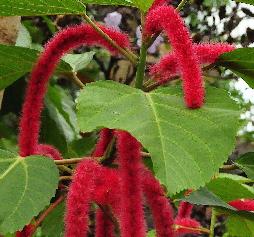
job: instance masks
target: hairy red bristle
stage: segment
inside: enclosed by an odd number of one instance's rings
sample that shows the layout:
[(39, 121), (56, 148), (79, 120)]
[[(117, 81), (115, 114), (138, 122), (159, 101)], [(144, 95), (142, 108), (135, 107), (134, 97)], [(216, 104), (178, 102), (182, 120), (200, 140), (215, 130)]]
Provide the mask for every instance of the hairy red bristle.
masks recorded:
[(95, 237), (114, 237), (114, 226), (112, 222), (108, 216), (100, 209), (99, 208), (96, 212), (96, 224)]
[(192, 212), (193, 206), (193, 205), (187, 202), (180, 202), (179, 208), (178, 209), (178, 213), (176, 218), (179, 219), (186, 218), (190, 218)]

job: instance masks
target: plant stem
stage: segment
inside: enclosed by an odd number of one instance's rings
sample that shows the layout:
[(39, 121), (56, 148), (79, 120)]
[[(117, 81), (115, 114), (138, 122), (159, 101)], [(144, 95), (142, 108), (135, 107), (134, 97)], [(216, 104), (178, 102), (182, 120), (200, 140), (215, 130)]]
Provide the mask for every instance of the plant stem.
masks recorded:
[(209, 237), (214, 237), (215, 223), (216, 225), (217, 212), (216, 214), (215, 208), (212, 208), (211, 222), (210, 227), (210, 232)]
[[(149, 42), (144, 42), (144, 35), (142, 38), (142, 43), (140, 51), (140, 56), (137, 68), (136, 77), (135, 87), (139, 89), (142, 89), (143, 85), (144, 78), (146, 65), (146, 61), (148, 45), (147, 43)], [(141, 14), (141, 21), (142, 27), (143, 29), (145, 19), (145, 15), (142, 11)]]
[(77, 75), (77, 72), (73, 72), (73, 76), (71, 78), (76, 85), (81, 89), (85, 88), (84, 87), (84, 85), (80, 80)]
[(114, 47), (123, 55), (128, 59), (134, 64), (136, 65), (138, 59), (136, 55), (128, 49), (125, 49), (121, 47), (113, 40), (102, 30), (98, 27), (98, 26), (90, 17), (85, 14), (82, 15), (85, 21), (89, 24), (106, 40)]
[(176, 229), (181, 229), (179, 228), (188, 230), (193, 231), (200, 231), (198, 232), (209, 234), (210, 232), (210, 230), (202, 227), (196, 228), (189, 227), (178, 225), (175, 224), (174, 227)]
[(177, 6), (176, 10), (179, 11), (180, 11), (189, 0), (182, 0), (178, 6)]
[(36, 221), (33, 229), (31, 235), (30, 233), (30, 237), (32, 237), (34, 233), (35, 233), (37, 229), (49, 214), (63, 201), (65, 197), (62, 194), (58, 199), (47, 208), (39, 217)]
[(83, 158), (74, 158), (70, 159), (56, 160), (54, 161), (56, 165), (67, 165), (76, 164), (82, 161), (83, 160), (85, 159)]
[(58, 165), (59, 170), (60, 170), (64, 172), (66, 172), (70, 174), (74, 174), (73, 173), (72, 169), (69, 168), (64, 165)]

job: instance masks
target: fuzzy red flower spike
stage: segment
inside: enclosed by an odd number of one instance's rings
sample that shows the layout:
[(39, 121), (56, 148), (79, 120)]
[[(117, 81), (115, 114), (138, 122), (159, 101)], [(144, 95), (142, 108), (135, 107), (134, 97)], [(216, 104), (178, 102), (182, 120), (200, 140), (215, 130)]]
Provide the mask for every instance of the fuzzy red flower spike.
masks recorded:
[(119, 172), (121, 183), (121, 197), (120, 204), (121, 208), (120, 223), (121, 232), (123, 237), (132, 237), (136, 236), (141, 237), (146, 237), (146, 232), (143, 209), (142, 200), (142, 176), (141, 171), (142, 167), (141, 146), (139, 142), (133, 137), (128, 133), (124, 131), (116, 131), (117, 139), (117, 146), (119, 162)]
[(172, 6), (161, 6), (150, 11), (147, 15), (145, 29), (145, 35), (149, 37), (157, 33), (160, 33), (161, 30), (165, 30), (172, 46), (173, 50), (178, 62), (179, 68), (180, 68), (183, 80), (183, 85), (184, 97), (187, 107), (192, 108), (198, 108), (202, 106), (204, 102), (204, 98), (205, 92), (201, 75), (201, 71), (197, 56), (196, 56), (192, 41), (189, 32), (179, 14)]
[[(19, 142), (20, 154), (23, 157), (30, 155), (35, 154), (39, 139), (40, 121), (40, 117), (43, 106), (43, 99), (47, 89), (47, 83), (62, 56), (70, 50), (82, 45), (89, 45), (87, 46), (99, 45), (104, 47), (111, 51), (111, 53), (116, 54), (117, 50), (103, 38), (89, 25), (86, 24), (67, 28), (56, 35), (46, 46), (44, 51), (41, 55), (31, 74), (31, 78), (29, 82), (22, 111), (20, 126)], [(102, 26), (98, 26), (118, 44), (122, 47), (125, 48), (129, 47), (129, 43), (128, 36), (116, 31)]]

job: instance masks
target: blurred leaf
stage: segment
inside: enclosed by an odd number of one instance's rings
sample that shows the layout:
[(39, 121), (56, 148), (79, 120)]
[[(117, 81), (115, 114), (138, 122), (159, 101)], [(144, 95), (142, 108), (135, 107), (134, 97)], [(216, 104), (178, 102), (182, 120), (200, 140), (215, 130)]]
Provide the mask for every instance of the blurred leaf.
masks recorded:
[[(174, 193), (189, 188), (197, 188), (205, 184), (215, 174), (234, 148), (236, 131), (238, 130), (238, 120), (240, 112), (237, 105), (231, 100), (226, 91), (219, 89), (211, 88), (207, 88), (206, 103), (201, 109), (194, 110), (190, 110), (186, 108), (183, 101), (182, 90), (178, 87), (167, 87), (158, 89), (149, 93), (144, 93), (143, 91), (111, 81), (101, 81), (88, 84), (80, 94), (77, 107), (78, 113), (78, 120), (82, 132), (89, 132), (102, 127), (121, 129), (126, 130), (138, 139), (150, 153), (152, 158), (154, 170), (156, 175), (167, 188), (170, 193)], [(174, 179), (170, 178), (174, 175)]]
[(243, 155), (235, 161), (235, 164), (245, 172), (248, 177), (249, 178), (253, 180), (254, 180), (254, 152), (250, 152)]
[(230, 237), (250, 237), (254, 236), (254, 215), (253, 213), (243, 212), (230, 212), (226, 222), (226, 227)]
[(29, 32), (23, 24), (22, 24), (19, 31), (15, 46), (23, 47), (28, 48), (30, 48), (32, 43), (32, 40)]
[(84, 13), (85, 9), (83, 4), (82, 4), (80, 0), (39, 0), (41, 1), (35, 0), (31, 0), (27, 1), (23, 0), (0, 0), (0, 16), (31, 16), (46, 15), (50, 15), (65, 14), (63, 15), (72, 14), (79, 14)]
[(54, 210), (54, 211), (49, 214), (43, 222), (41, 227), (42, 235), (45, 237), (60, 237), (64, 236), (64, 214), (65, 206), (63, 202), (57, 206)]
[(146, 237), (156, 237), (156, 233), (155, 230), (152, 230), (148, 232)]
[[(34, 64), (38, 57), (39, 53), (37, 50), (30, 49), (21, 47), (13, 46), (0, 45), (0, 90), (5, 88), (24, 75), (29, 72), (30, 72)], [(71, 67), (66, 63), (62, 61), (59, 65), (56, 70), (56, 73), (67, 73), (72, 71)]]
[(12, 233), (23, 228), (27, 224), (29, 223), (34, 216), (38, 215), (43, 208), (50, 203), (50, 199), (54, 196), (58, 183), (58, 170), (52, 159), (39, 156), (32, 156), (24, 158), (19, 157), (18, 154), (7, 151), (0, 150), (0, 159), (1, 163), (0, 170), (0, 234)]
[(76, 54), (68, 54), (63, 57), (63, 61), (64, 61), (70, 65), (72, 69), (73, 72), (79, 72), (77, 71), (81, 70), (87, 66), (92, 60), (95, 53), (93, 52), (86, 52), (88, 53)]
[(236, 2), (240, 2), (254, 5), (254, 0), (235, 0)]
[(254, 48), (240, 48), (228, 53), (222, 54), (216, 64), (222, 66), (223, 66), (229, 69), (238, 76), (245, 80), (249, 85), (250, 87), (254, 88)]

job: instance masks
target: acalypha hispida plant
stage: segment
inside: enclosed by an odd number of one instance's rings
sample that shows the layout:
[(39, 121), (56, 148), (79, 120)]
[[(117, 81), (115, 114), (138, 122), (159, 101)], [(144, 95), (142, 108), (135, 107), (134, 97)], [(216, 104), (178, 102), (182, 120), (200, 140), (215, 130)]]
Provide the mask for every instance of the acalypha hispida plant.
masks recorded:
[[(158, 237), (175, 237), (187, 234), (214, 236), (216, 217), (220, 215), (229, 216), (239, 212), (250, 216), (254, 210), (254, 192), (251, 185), (254, 180), (239, 176), (237, 185), (241, 185), (242, 197), (240, 192), (224, 199), (216, 209), (215, 201), (220, 198), (219, 192), (216, 193), (216, 182), (219, 187), (219, 166), (223, 170), (223, 161), (213, 167), (214, 171), (201, 181), (193, 174), (193, 180), (189, 179), (192, 170), (181, 169), (181, 161), (176, 160), (180, 157), (187, 162), (197, 162), (197, 171), (202, 179), (206, 172), (206, 160), (214, 156), (215, 151), (211, 151), (209, 140), (215, 143), (220, 134), (212, 133), (208, 141), (202, 141), (202, 136), (210, 131), (198, 124), (201, 120), (195, 120), (199, 115), (199, 111), (203, 111), (201, 117), (216, 130), (219, 126), (217, 123), (227, 110), (216, 106), (225, 103), (216, 99), (216, 93), (213, 94), (213, 103), (209, 101), (210, 96), (202, 73), (203, 65), (215, 66), (221, 55), (236, 51), (236, 46), (226, 43), (193, 43), (191, 34), (180, 15), (180, 11), (186, 1), (181, 1), (176, 9), (169, 0), (155, 0), (146, 13), (142, 12), (142, 43), (139, 56), (134, 52), (129, 36), (118, 29), (108, 27), (91, 20), (86, 14), (84, 18), (88, 23), (68, 27), (57, 33), (45, 46), (32, 70), (26, 91), (19, 126), (18, 146), (20, 159), (25, 159), (32, 156), (44, 156), (54, 160), (55, 165), (70, 174), (60, 181), (57, 189), (58, 195), (48, 208), (35, 217), (20, 230), (16, 229), (15, 237), (27, 237), (34, 236), (38, 228), (47, 216), (51, 212), (64, 200), (66, 205), (64, 219), (64, 237), (82, 237), (90, 235), (98, 237), (146, 237), (149, 231), (144, 207), (148, 207), (153, 221), (154, 235)], [(64, 54), (81, 46), (99, 46), (105, 48), (114, 56), (123, 56), (130, 60), (136, 67), (135, 87), (122, 85), (123, 90), (119, 92), (119, 98), (113, 98), (109, 104), (116, 109), (110, 114), (119, 115), (110, 122), (99, 122), (93, 127), (99, 129), (97, 142), (90, 157), (65, 159), (59, 150), (52, 145), (40, 143), (41, 114), (44, 106), (44, 98), (47, 91), (48, 82)], [(145, 105), (153, 115), (144, 114), (132, 115), (131, 111), (128, 116), (128, 125), (121, 127), (118, 122), (124, 114), (124, 108), (117, 110), (117, 101), (129, 96), (132, 102), (131, 94), (136, 95), (140, 104), (145, 103), (145, 97), (150, 105)], [(193, 217), (194, 204), (202, 204), (197, 197), (202, 191), (199, 187), (204, 185), (213, 179), (215, 184), (208, 183), (207, 189), (215, 202), (202, 203), (212, 207), (210, 228)], [(146, 67), (147, 52), (152, 43), (163, 31), (171, 48), (170, 52), (153, 65)], [(163, 172), (156, 162), (149, 166), (146, 161), (147, 157), (154, 163), (153, 150), (150, 155), (149, 143), (153, 143), (156, 151), (156, 142), (163, 138), (160, 162), (165, 162), (165, 179), (161, 178)], [(180, 109), (168, 104), (166, 91), (176, 79), (180, 79), (181, 93), (170, 94), (172, 101), (183, 105)], [(172, 158), (178, 168), (178, 172), (167, 165), (167, 149), (176, 149)], [(194, 152), (199, 158), (195, 160), (188, 146), (181, 147), (178, 143), (184, 143), (188, 135), (193, 141)], [(152, 119), (157, 125), (158, 136), (152, 138), (149, 134), (154, 132), (145, 129)], [(142, 134), (137, 135), (138, 128), (133, 128), (130, 124), (141, 117)], [(202, 148), (197, 149), (194, 142), (201, 142), (211, 157), (202, 157)], [(99, 99), (95, 99), (94, 104), (98, 106), (93, 113), (104, 117)], [(113, 84), (108, 83), (102, 84), (95, 82), (92, 85), (106, 89)], [(188, 125), (184, 126), (176, 122), (178, 115)], [(164, 127), (169, 127), (170, 138), (165, 138)], [(78, 81), (84, 93), (92, 87), (83, 85)], [(209, 111), (206, 106), (213, 109), (214, 115), (205, 116)], [(95, 230), (90, 229), (91, 220), (95, 220)], [(225, 136), (231, 130), (225, 124)], [(110, 99), (111, 93), (104, 96), (106, 102)], [(170, 190), (174, 184), (179, 185), (174, 191)], [(181, 136), (181, 139), (174, 141), (174, 136)], [(232, 152), (232, 148), (227, 148), (225, 153)], [(171, 114), (164, 113), (167, 109), (172, 110)], [(220, 190), (228, 188), (222, 184)], [(218, 150), (223, 149), (218, 142)], [(193, 132), (194, 126), (199, 132)], [(237, 236), (229, 233), (229, 237)], [(229, 168), (239, 168), (234, 165)], [(79, 108), (83, 104), (79, 101)], [(226, 180), (228, 176), (221, 177)]]

